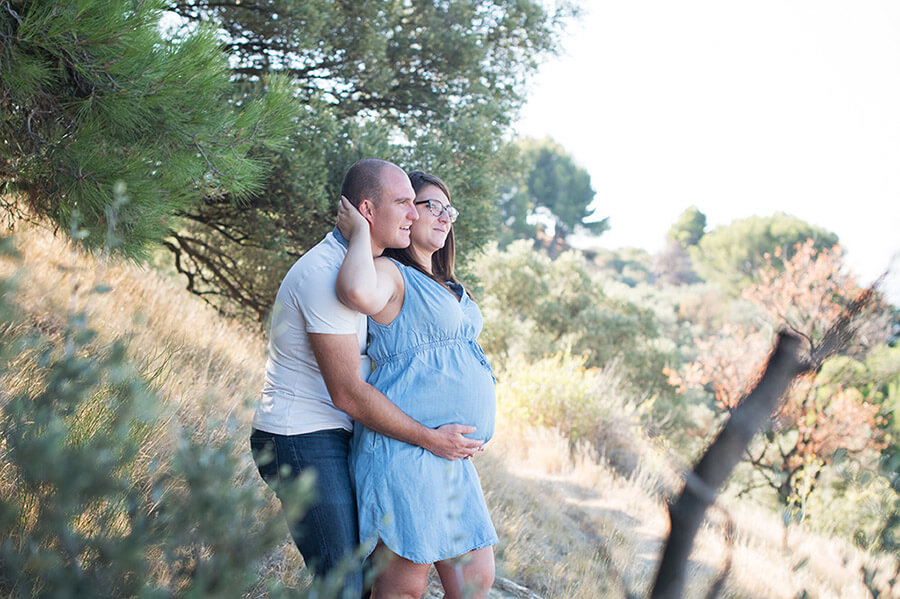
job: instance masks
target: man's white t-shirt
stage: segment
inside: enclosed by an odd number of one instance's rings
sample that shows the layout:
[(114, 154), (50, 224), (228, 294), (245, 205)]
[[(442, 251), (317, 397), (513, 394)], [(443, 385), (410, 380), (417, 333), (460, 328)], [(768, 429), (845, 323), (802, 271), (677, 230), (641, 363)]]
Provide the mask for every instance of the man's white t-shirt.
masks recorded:
[(371, 371), (371, 363), (365, 354), (366, 338), (366, 316), (343, 305), (337, 297), (335, 286), (337, 274), (347, 250), (347, 242), (336, 228), (294, 264), (285, 277), (278, 291), (273, 309), (265, 383), (253, 421), (253, 428), (276, 434), (293, 435), (329, 429), (352, 430), (352, 421), (348, 415), (334, 407), (309, 342), (309, 333), (339, 334), (356, 334), (361, 358), (361, 374), (364, 381)]

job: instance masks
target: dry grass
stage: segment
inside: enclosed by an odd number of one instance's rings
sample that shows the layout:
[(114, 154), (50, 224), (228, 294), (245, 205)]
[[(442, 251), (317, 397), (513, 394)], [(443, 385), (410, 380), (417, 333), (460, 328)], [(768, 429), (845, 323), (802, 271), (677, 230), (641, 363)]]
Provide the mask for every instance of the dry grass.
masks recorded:
[[(667, 459), (648, 450), (642, 457), (639, 469), (627, 476), (591, 459), (592, 452), (581, 447), (570, 455), (568, 442), (554, 432), (533, 430), (523, 436), (505, 437), (502, 432), (479, 462), (483, 482), (502, 541), (498, 554), (508, 574), (552, 598), (647, 596), (669, 526), (665, 501), (658, 489), (674, 488), (675, 472)], [(786, 530), (779, 515), (752, 504), (722, 501), (720, 509), (710, 511), (707, 523), (698, 536), (692, 556), (686, 597), (704, 597), (723, 567), (725, 555), (731, 550), (732, 564), (722, 596), (737, 598), (777, 598), (792, 599), (804, 596), (823, 598), (870, 598), (859, 571), (862, 564), (876, 565), (881, 557), (869, 555), (839, 539), (827, 537), (793, 526)], [(734, 522), (735, 531), (731, 545), (724, 540), (724, 513)]]
[[(639, 465), (626, 475), (593, 458), (594, 452), (584, 446), (573, 447), (558, 433), (500, 420), (496, 437), (476, 462), (502, 543), (496, 549), (499, 575), (518, 581), (548, 599), (646, 596), (668, 526), (664, 495), (677, 491), (679, 474), (667, 457), (644, 440), (634, 442)], [(179, 282), (133, 265), (95, 259), (74, 251), (42, 230), (26, 229), (16, 235), (28, 276), (20, 281), (16, 302), (27, 313), (28, 325), (61, 337), (64, 314), (84, 310), (99, 336), (95, 343), (102, 347), (121, 337), (129, 340), (129, 354), (153, 381), (164, 403), (159, 427), (145, 440), (144, 459), (165, 459), (169, 454), (167, 427), (181, 426), (211, 441), (228, 437), (243, 442), (264, 372), (264, 341), (259, 335), (222, 318), (196, 298), (183, 291)], [(839, 541), (792, 528), (787, 536), (779, 516), (744, 503), (732, 502), (725, 509), (734, 522), (733, 564), (723, 596), (739, 598), (774, 597), (792, 599), (806, 591), (811, 598), (868, 598), (858, 568), (877, 559)], [(721, 569), (728, 547), (723, 539), (721, 516), (712, 513), (695, 546), (687, 596), (702, 597)], [(285, 528), (285, 543), (260, 567), (292, 588), (303, 587), (308, 580)], [(19, 372), (0, 382), (6, 390), (28, 383), (28, 355), (22, 355)], [(245, 470), (237, 484), (259, 484), (248, 456), (244, 455)], [(0, 259), (0, 276), (7, 276), (15, 266)], [(274, 500), (264, 518), (280, 518)], [(247, 597), (265, 597), (264, 586), (251, 590)], [(91, 292), (100, 283), (112, 287), (107, 293)]]
[[(97, 344), (106, 345), (117, 339), (128, 339), (129, 354), (144, 374), (150, 378), (182, 426), (211, 436), (212, 441), (230, 432), (220, 426), (231, 418), (243, 425), (249, 421), (249, 407), (262, 383), (265, 360), (265, 345), (258, 336), (217, 315), (210, 307), (184, 291), (178, 280), (165, 278), (150, 270), (126, 263), (98, 259), (74, 250), (42, 230), (30, 228), (17, 233), (17, 242), (28, 278), (20, 283), (15, 301), (30, 318), (30, 323), (55, 336), (61, 336), (65, 314), (84, 311), (91, 326), (99, 332)], [(9, 273), (14, 265), (9, 261), (1, 261), (0, 275)], [(101, 285), (109, 287), (110, 291), (98, 293), (94, 290)]]

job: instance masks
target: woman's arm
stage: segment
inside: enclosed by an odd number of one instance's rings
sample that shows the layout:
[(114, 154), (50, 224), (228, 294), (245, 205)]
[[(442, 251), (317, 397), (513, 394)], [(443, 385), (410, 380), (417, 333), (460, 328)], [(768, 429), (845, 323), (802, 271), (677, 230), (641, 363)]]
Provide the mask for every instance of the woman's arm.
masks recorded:
[(349, 201), (342, 196), (339, 208), (337, 226), (348, 240), (349, 248), (338, 274), (336, 288), (338, 297), (342, 303), (366, 315), (373, 315), (382, 311), (396, 294), (398, 277), (392, 275), (389, 269), (397, 270), (388, 260), (375, 260), (372, 251), (369, 223)]

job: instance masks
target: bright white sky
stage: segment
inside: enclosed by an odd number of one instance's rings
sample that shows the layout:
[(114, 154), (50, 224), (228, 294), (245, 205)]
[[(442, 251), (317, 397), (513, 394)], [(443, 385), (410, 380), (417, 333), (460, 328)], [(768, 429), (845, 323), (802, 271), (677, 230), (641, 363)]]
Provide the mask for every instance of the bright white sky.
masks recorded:
[[(640, 0), (591, 0), (583, 2), (585, 16), (569, 27), (562, 56), (545, 64), (533, 84), (518, 130), (521, 135), (555, 138), (591, 175), (598, 215), (610, 217), (611, 229), (601, 236), (598, 245), (611, 248), (640, 247), (652, 252), (662, 248), (666, 232), (684, 210), (694, 204), (707, 216), (708, 229), (751, 215), (768, 216), (780, 210), (838, 234), (851, 269), (867, 284), (888, 267), (900, 272), (900, 267), (900, 164), (900, 3), (895, 0)], [(900, 303), (900, 276), (894, 274), (886, 289), (895, 303)]]

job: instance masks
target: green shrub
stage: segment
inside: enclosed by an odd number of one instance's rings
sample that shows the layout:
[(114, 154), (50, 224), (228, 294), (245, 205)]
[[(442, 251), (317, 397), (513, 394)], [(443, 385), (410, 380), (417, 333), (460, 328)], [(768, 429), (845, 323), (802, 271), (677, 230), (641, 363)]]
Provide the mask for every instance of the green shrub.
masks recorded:
[(535, 251), (528, 241), (516, 241), (502, 251), (492, 245), (473, 265), (473, 272), (479, 279), (483, 289), (480, 300), (485, 325), (480, 340), (486, 352), (492, 356), (505, 357), (521, 353), (536, 360), (560, 350), (586, 356), (586, 364), (591, 367), (609, 368), (613, 363), (622, 375), (622, 383), (635, 394), (651, 397), (669, 388), (663, 370), (669, 349), (660, 343), (653, 312), (630, 301), (610, 296), (604, 289), (604, 279), (592, 271), (582, 256), (574, 251), (564, 253), (555, 260)]
[(850, 459), (842, 459), (824, 468), (820, 478), (820, 483), (804, 505), (805, 515), (811, 527), (829, 534), (838, 535), (851, 540), (861, 548), (896, 551), (897, 547), (880, 547), (879, 538), (887, 522), (896, 516), (898, 494), (891, 486), (890, 480), (876, 473), (875, 469)]

